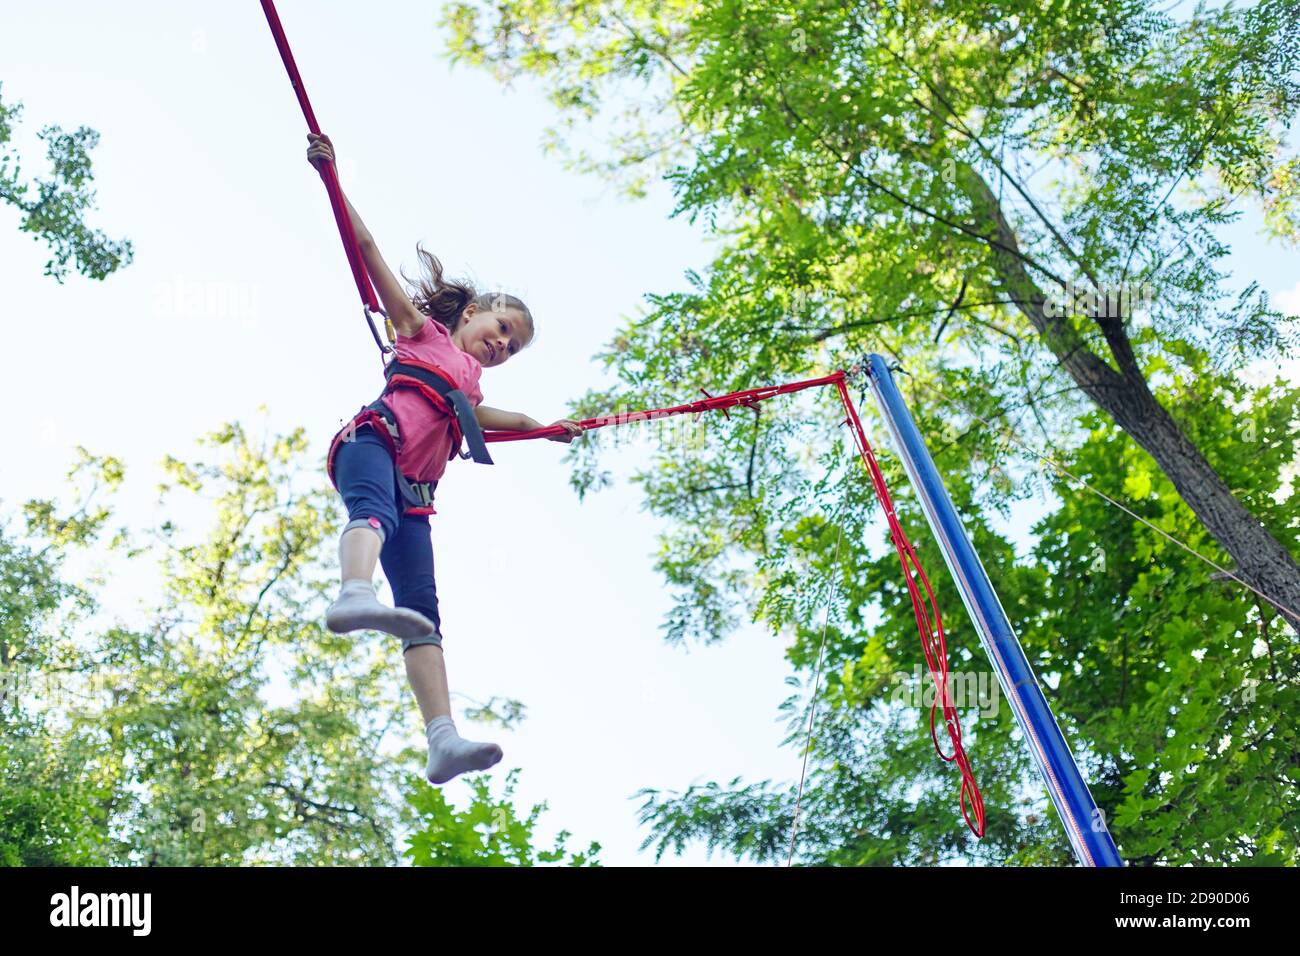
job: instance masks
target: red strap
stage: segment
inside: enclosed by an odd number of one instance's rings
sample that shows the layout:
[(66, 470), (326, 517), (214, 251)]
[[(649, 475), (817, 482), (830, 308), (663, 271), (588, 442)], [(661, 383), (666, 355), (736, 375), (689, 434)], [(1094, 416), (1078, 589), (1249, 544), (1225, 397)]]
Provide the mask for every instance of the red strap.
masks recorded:
[[(985, 833), (985, 817), (983, 801), (963, 746), (959, 716), (949, 691), (946, 642), (940, 615), (930, 584), (912, 545), (898, 519), (885, 480), (868, 442), (844, 381), (840, 379), (836, 384), (848, 416), (843, 424), (851, 424), (860, 457), (867, 467), (875, 493), (885, 513), (911, 598), (920, 638), (929, 671), (936, 688), (936, 697), (930, 712), (930, 732), (936, 751), (943, 760), (957, 763), (962, 777), (960, 803), (963, 816), (969, 828), (980, 838)], [(944, 723), (954, 748), (952, 756), (945, 755), (936, 735), (935, 710), (941, 703), (943, 708)], [(916, 578), (926, 593), (923, 601)]]
[(448, 460), (453, 460), (458, 457), (464, 437), (463, 431), (454, 410), (444, 397), (420, 380), (396, 373), (389, 379), (388, 386), (381, 397), (386, 396), (396, 389), (403, 388), (413, 389), (419, 392), (423, 398), (444, 414), (448, 421), (448, 427), (451, 437), (451, 449)]
[(373, 409), (364, 408), (334, 435), (328, 450), (326, 465), (327, 473), (332, 485), (337, 489), (337, 483), (335, 479), (335, 461), (339, 447), (345, 441), (353, 440), (349, 435), (355, 436), (357, 430), (368, 424), (387, 445), (396, 462), (397, 452), (396, 444), (381, 415)]
[[(775, 386), (760, 387), (708, 398), (692, 403), (659, 409), (622, 413), (583, 420), (577, 423), (585, 430), (640, 421), (651, 421), (672, 415), (689, 414), (740, 407), (756, 408), (757, 402), (808, 388), (831, 384), (843, 380), (844, 372), (840, 371), (827, 376)], [(529, 431), (484, 431), (485, 442), (506, 442), (564, 435), (567, 430), (562, 426), (555, 425)]]
[[(327, 163), (319, 172), (325, 184), (346, 254), (363, 304), (372, 312), (382, 312), (365, 265), (344, 201), (334, 163)], [(272, 0), (261, 0), (264, 12), (310, 131), (317, 136), (321, 133)]]

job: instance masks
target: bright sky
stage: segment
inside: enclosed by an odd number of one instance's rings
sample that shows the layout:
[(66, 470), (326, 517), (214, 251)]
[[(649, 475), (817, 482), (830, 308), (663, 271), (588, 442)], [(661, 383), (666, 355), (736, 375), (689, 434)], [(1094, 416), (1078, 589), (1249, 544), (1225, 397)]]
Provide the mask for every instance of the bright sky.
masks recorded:
[[(5, 262), (7, 320), (0, 324), (1, 392), (14, 445), (31, 450), (0, 471), (0, 511), (11, 513), (24, 499), (59, 491), (76, 445), (124, 458), (129, 474), (117, 517), (140, 528), (157, 522), (155, 488), (162, 456), (198, 457), (195, 438), (231, 419), (258, 430), (264, 404), (275, 432), (305, 426), (320, 454), (341, 420), (377, 393), (381, 373), (319, 179), (305, 160), (305, 126), (259, 5), (136, 3), (128, 20), (113, 4), (27, 4), (9, 11), (0, 41), (4, 101), (25, 103), (17, 141), (29, 175), (46, 173), (35, 134), (44, 124), (89, 125), (103, 136), (93, 155), (99, 202), (91, 224), (135, 242), (136, 262), (102, 284), (73, 277), (62, 287), (41, 274), (47, 250), (16, 230), (18, 212), (0, 206), (0, 260)], [(788, 692), (781, 640), (749, 627), (719, 647), (672, 650), (658, 633), (670, 599), (653, 567), (656, 527), (626, 480), (580, 504), (568, 486), (561, 444), (534, 442), (495, 447), (496, 468), (454, 465), (440, 487), (434, 546), (452, 692), (481, 702), (496, 694), (521, 699), (529, 714), (520, 731), (504, 734), (457, 719), (465, 737), (500, 741), (506, 756), (497, 769), (523, 767), (515, 799), (521, 810), (545, 801), (538, 844), (563, 827), (573, 848), (598, 840), (606, 865), (648, 865), (632, 795), (642, 786), (678, 791), (711, 780), (797, 782), (798, 753), (778, 746), (785, 730), (776, 708)], [(592, 356), (647, 293), (685, 288), (684, 269), (705, 267), (712, 256), (702, 231), (667, 217), (672, 201), (663, 187), (638, 204), (620, 200), (600, 181), (565, 172), (538, 147), (551, 108), (533, 87), (505, 90), (485, 73), (446, 66), (433, 3), (364, 5), (283, 0), (277, 5), (320, 122), (337, 147), (343, 184), (392, 266), (414, 274), (418, 239), (450, 269), (525, 298), (538, 320), (538, 341), (518, 359), (484, 374), (486, 402), (549, 421), (566, 413), (566, 401), (603, 379)], [(1257, 240), (1249, 222), (1227, 233), (1249, 274), (1300, 311), (1292, 252)], [(151, 586), (152, 567), (115, 565), (106, 610), (128, 617)], [(666, 864), (734, 863), (696, 846)], [(455, 780), (447, 796), (463, 807), (468, 789)], [(419, 715), (411, 712), (410, 740), (420, 740)], [(683, 400), (710, 382), (683, 383)], [(483, 581), (510, 575), (506, 592)]]

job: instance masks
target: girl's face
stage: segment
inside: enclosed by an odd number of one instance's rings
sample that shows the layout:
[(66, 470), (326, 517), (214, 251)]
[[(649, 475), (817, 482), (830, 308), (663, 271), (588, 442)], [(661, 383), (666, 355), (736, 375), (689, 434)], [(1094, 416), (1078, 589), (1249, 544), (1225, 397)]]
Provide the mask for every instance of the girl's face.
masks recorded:
[(532, 337), (527, 321), (519, 310), (512, 308), (496, 311), (483, 310), (476, 304), (471, 304), (466, 309), (451, 338), (458, 347), (476, 358), (484, 368), (501, 365), (529, 343)]

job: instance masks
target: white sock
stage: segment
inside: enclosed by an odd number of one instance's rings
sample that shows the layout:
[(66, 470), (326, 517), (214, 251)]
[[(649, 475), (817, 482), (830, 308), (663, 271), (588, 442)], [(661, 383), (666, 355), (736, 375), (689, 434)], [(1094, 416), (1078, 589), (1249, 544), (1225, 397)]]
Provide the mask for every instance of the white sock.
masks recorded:
[(429, 755), (425, 776), (432, 784), (444, 784), (461, 773), (471, 770), (486, 770), (501, 760), (503, 754), (499, 745), (465, 740), (458, 735), (452, 717), (445, 715), (433, 718), (426, 726)]
[(386, 606), (377, 599), (372, 582), (361, 579), (353, 579), (342, 583), (337, 599), (326, 611), (326, 625), (333, 633), (347, 633), (358, 630), (379, 630), (407, 640), (429, 635), (434, 629), (432, 622), (420, 612), (407, 608)]

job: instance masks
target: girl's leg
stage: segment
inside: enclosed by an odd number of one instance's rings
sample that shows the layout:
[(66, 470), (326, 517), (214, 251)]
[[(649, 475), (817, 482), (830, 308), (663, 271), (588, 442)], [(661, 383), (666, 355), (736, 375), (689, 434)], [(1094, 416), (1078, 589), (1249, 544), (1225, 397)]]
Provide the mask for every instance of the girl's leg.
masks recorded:
[(445, 664), (441, 647), (440, 618), (437, 599), (429, 516), (403, 514), (395, 531), (385, 543), (380, 554), (385, 574), (393, 590), (395, 605), (419, 612), (433, 624), (420, 638), (403, 641), (403, 654), (407, 675), (426, 726), (436, 717), (451, 715)]
[(399, 519), (392, 459), (387, 447), (368, 427), (357, 430), (355, 440), (340, 445), (335, 462), (335, 476), (349, 515), (349, 521), (340, 540), (339, 549), (341, 584), (339, 596), (327, 611), (326, 622), (331, 631), (342, 633), (366, 629), (380, 630), (404, 638), (414, 638), (428, 633), (433, 626), (427, 618), (413, 610), (387, 607), (377, 600), (373, 586), (375, 565), (385, 539), (397, 527)]
[(386, 575), (394, 591), (395, 603), (423, 614), (433, 622), (433, 628), (423, 637), (402, 642), (406, 672), (425, 724), (429, 753), (426, 777), (432, 783), (441, 784), (468, 770), (486, 770), (501, 760), (502, 751), (499, 745), (465, 740), (457, 734), (451, 714), (434, 575), (433, 558), (428, 517), (403, 515), (397, 530), (385, 543), (380, 555)]
[(383, 540), (398, 524), (398, 510), (392, 494), (393, 464), (387, 448), (369, 427), (356, 430), (354, 440), (340, 445), (335, 463), (338, 486), (348, 512), (349, 521), (340, 539), (339, 550), (341, 582), (364, 581), (368, 586), (372, 581)]
[(435, 717), (444, 716), (451, 717), (451, 712), (444, 656), (441, 646), (431, 645), (410, 646), (404, 653), (405, 667), (409, 682), (421, 711), (423, 723), (427, 726)]
[(373, 525), (369, 528), (354, 526), (345, 531), (340, 540), (339, 547), (339, 558), (342, 583), (356, 579), (372, 582), (383, 540)]

